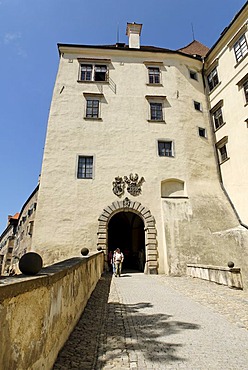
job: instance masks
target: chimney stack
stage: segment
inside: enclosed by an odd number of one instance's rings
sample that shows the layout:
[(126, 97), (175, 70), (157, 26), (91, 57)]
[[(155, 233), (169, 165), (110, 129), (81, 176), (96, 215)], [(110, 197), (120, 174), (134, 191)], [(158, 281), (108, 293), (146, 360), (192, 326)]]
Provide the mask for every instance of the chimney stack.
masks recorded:
[(139, 49), (140, 47), (140, 37), (142, 26), (142, 24), (138, 24), (134, 22), (132, 23), (127, 23), (126, 34), (129, 38), (129, 48), (134, 48)]

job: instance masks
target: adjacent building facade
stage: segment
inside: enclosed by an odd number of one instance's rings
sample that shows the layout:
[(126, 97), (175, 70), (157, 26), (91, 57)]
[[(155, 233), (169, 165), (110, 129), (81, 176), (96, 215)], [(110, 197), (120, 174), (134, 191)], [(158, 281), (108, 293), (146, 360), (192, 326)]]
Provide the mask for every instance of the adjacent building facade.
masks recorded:
[(20, 213), (17, 213), (13, 216), (8, 216), (8, 223), (6, 228), (0, 236), (0, 275), (8, 275), (15, 274), (20, 272), (18, 266), (19, 261), (23, 254), (27, 252), (32, 250), (32, 243), (33, 229), (36, 212), (37, 201), (39, 185), (35, 189), (26, 201), (21, 209)]
[(247, 21), (248, 15), (246, 5), (237, 15), (229, 26), (223, 32), (220, 38), (208, 53), (205, 59), (205, 73), (207, 81), (207, 92), (209, 100), (210, 114), (212, 120), (219, 164), (220, 164), (221, 176), (223, 185), (235, 208), (242, 223), (248, 225), (248, 202), (247, 198), (248, 180), (248, 168), (246, 159), (247, 155), (248, 141), (248, 114), (247, 110), (248, 98), (248, 46), (247, 42), (248, 38)]
[[(94, 250), (99, 246), (106, 252), (106, 263), (109, 252), (119, 247), (124, 251), (126, 267), (139, 269), (148, 273), (183, 274), (187, 263), (225, 265), (231, 259), (242, 269), (245, 279), (248, 279), (247, 218), (245, 191), (247, 166), (239, 167), (241, 158), (245, 157), (247, 121), (246, 108), (247, 91), (246, 40), (247, 6), (244, 6), (226, 31), (210, 51), (203, 45), (196, 41), (177, 51), (161, 48), (140, 45), (141, 24), (127, 23), (128, 45), (120, 43), (104, 46), (59, 44), (60, 63), (52, 99), (33, 230), (31, 249), (41, 254), (45, 265), (80, 254), (83, 247)], [(220, 115), (226, 106), (225, 117), (221, 120)]]

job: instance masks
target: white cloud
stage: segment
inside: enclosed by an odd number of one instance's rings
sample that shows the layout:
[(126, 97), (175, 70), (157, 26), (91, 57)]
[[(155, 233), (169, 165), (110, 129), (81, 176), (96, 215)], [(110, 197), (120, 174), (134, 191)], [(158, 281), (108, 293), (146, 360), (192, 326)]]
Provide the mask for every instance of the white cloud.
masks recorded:
[(27, 57), (27, 54), (24, 48), (22, 47), (21, 42), (22, 35), (21, 32), (7, 32), (9, 33), (5, 33), (2, 39), (3, 44), (7, 46), (5, 47), (11, 47), (12, 51), (13, 49), (17, 55), (24, 58)]
[(19, 32), (15, 32), (17, 33), (6, 33), (4, 36), (3, 40), (4, 44), (9, 44), (15, 42), (21, 38), (21, 33)]

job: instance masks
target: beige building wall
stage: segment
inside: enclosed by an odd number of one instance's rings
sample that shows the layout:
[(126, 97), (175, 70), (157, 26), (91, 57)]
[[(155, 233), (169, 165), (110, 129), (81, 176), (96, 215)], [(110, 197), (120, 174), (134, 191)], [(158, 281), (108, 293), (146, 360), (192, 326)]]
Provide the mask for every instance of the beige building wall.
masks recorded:
[[(210, 52), (206, 59), (205, 66), (205, 72), (207, 77), (215, 69), (218, 75), (218, 81), (211, 91), (207, 92), (209, 98), (212, 120), (219, 159), (221, 175), (224, 186), (238, 214), (240, 219), (244, 224), (248, 225), (248, 202), (247, 198), (248, 178), (247, 161), (246, 161), (248, 150), (248, 124), (247, 126), (248, 113), (247, 109), (248, 97), (245, 97), (244, 85), (248, 80), (248, 48), (247, 44), (248, 38), (247, 22), (248, 18), (248, 5), (246, 5), (230, 25)], [(216, 128), (214, 121), (214, 114), (218, 105), (222, 111), (223, 119), (223, 124)], [(226, 158), (221, 158), (220, 151), (224, 144), (226, 147)], [(236, 49), (237, 59), (235, 54)]]
[[(186, 262), (195, 262), (224, 264), (235, 255), (239, 264), (242, 260), (241, 251), (247, 232), (239, 227), (238, 221), (220, 185), (209, 118), (208, 105), (201, 76), (202, 60), (176, 52), (156, 52), (113, 48), (87, 47), (60, 45), (60, 63), (51, 106), (42, 170), (33, 242), (33, 249), (41, 254), (46, 264), (72, 256), (79, 256), (82, 246), (94, 250), (99, 243), (99, 233), (103, 233), (107, 250), (107, 231), (108, 223), (114, 213), (124, 209), (123, 201), (127, 196), (131, 203), (128, 209), (140, 215), (149, 230), (149, 222), (141, 208), (148, 211), (152, 218), (151, 224), (156, 231), (156, 247), (155, 262), (159, 272), (177, 274), (185, 271)], [(108, 65), (109, 82), (79, 82), (80, 60)], [(124, 177), (132, 173), (144, 178), (141, 195), (133, 196), (126, 191), (120, 198), (113, 193), (113, 182), (117, 176)], [(94, 156), (93, 179), (77, 179), (77, 159), (79, 155)], [(85, 119), (86, 99), (90, 94), (100, 97), (100, 120)], [(150, 122), (149, 104), (151, 100), (163, 102), (164, 122)], [(158, 140), (167, 140), (173, 142), (173, 157), (158, 156)], [(161, 85), (148, 84), (148, 66), (160, 66)], [(197, 80), (190, 78), (190, 71), (196, 72)], [(205, 138), (199, 135), (199, 128), (203, 129)], [(194, 102), (198, 103), (199, 110), (195, 109)], [(233, 242), (237, 247), (233, 253)]]

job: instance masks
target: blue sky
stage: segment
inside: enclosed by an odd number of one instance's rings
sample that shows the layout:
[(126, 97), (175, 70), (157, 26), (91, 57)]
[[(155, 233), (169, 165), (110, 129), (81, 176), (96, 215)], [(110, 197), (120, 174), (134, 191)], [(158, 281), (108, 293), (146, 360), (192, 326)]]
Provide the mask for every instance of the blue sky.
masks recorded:
[(141, 44), (159, 46), (171, 49), (177, 49), (192, 42), (192, 23), (194, 28), (195, 39), (210, 47), (214, 44), (223, 30), (246, 2), (242, 0), (209, 0), (205, 1), (193, 0), (127, 0), (123, 1), (113, 0), (0, 0), (0, 86), (1, 91), (0, 112), (0, 235), (6, 226), (7, 216), (19, 212), (23, 204), (36, 186), (41, 168), (47, 121), (52, 93), (58, 65), (57, 43), (94, 44), (114, 44), (117, 40), (117, 29), (119, 24), (119, 42), (127, 42), (125, 31), (127, 22), (143, 23)]

